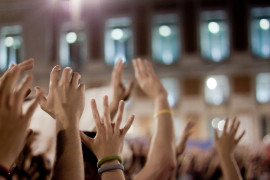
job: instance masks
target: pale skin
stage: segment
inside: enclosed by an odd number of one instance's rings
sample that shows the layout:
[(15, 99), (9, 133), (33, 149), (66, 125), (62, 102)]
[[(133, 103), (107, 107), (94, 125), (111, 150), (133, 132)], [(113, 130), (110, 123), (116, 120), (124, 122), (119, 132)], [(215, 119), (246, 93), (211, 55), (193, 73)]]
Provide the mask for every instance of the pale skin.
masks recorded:
[[(25, 140), (27, 135), (27, 131), (32, 116), (37, 106), (40, 99), (41, 99), (42, 93), (38, 92), (35, 99), (26, 111), (27, 112), (23, 113), (22, 108), (25, 96), (32, 82), (32, 75), (26, 75), (22, 81), (18, 84), (17, 82), (22, 72), (28, 69), (23, 69), (19, 66), (14, 65), (1, 77), (0, 92), (0, 155), (0, 165), (8, 169), (10, 168), (22, 150), (25, 144)], [(0, 179), (4, 177), (0, 177)]]
[(229, 129), (228, 128), (229, 119), (227, 117), (223, 131), (221, 136), (218, 135), (218, 133), (217, 129), (214, 129), (215, 135), (215, 145), (223, 174), (224, 180), (233, 180), (231, 179), (238, 180), (242, 180), (242, 178), (239, 169), (233, 156), (233, 153), (237, 145), (246, 132), (244, 131), (242, 132), (239, 137), (236, 138), (236, 136), (240, 123), (236, 118), (234, 118)]
[[(81, 77), (79, 73), (72, 73), (72, 68), (65, 68), (62, 73), (60, 80), (59, 78), (61, 67), (56, 65), (51, 71), (50, 80), (49, 93), (47, 99), (44, 95), (40, 103), (41, 108), (49, 114), (56, 119), (57, 143), (57, 154), (55, 166), (54, 168), (53, 179), (78, 179), (76, 180), (84, 179), (84, 172), (82, 152), (80, 135), (79, 134), (79, 121), (81, 117), (84, 107), (84, 95), (85, 85), (79, 83)], [(43, 91), (40, 88), (39, 91)]]
[[(103, 114), (102, 119), (99, 113), (94, 99), (91, 100), (91, 106), (95, 123), (97, 129), (97, 133), (95, 138), (91, 138), (86, 135), (82, 132), (80, 133), (83, 142), (87, 147), (93, 151), (99, 161), (100, 160), (109, 156), (116, 156), (114, 155), (120, 156), (122, 151), (123, 146), (124, 138), (127, 132), (131, 126), (134, 120), (134, 115), (131, 116), (124, 127), (120, 128), (121, 123), (124, 110), (124, 102), (120, 101), (116, 118), (116, 121), (114, 122), (111, 121), (109, 106), (108, 101), (108, 97), (104, 95), (103, 102)], [(104, 180), (124, 180), (125, 178), (122, 170), (118, 169), (114, 170), (108, 171), (102, 173), (101, 178)], [(119, 164), (119, 161), (115, 160), (104, 163), (101, 167), (111, 164)]]
[(112, 74), (111, 86), (113, 87), (113, 92), (112, 101), (110, 105), (110, 107), (111, 119), (113, 120), (115, 115), (116, 115), (117, 110), (119, 101), (124, 100), (122, 101), (127, 101), (129, 98), (131, 94), (133, 87), (134, 83), (131, 80), (126, 88), (123, 82), (122, 73), (124, 66), (125, 65), (121, 59), (119, 59), (118, 63), (114, 66)]
[[(155, 119), (155, 129), (154, 134), (151, 141), (146, 163), (142, 170), (138, 173), (134, 179), (138, 180), (153, 179), (169, 179), (176, 165), (176, 161), (175, 157), (176, 151), (174, 130), (173, 119), (171, 113), (164, 113), (159, 115)], [(167, 92), (159, 79), (156, 75), (149, 61), (146, 60), (144, 61), (140, 59), (133, 60), (133, 65), (135, 72), (135, 76), (140, 87), (145, 93), (149, 97), (153, 100), (154, 104), (154, 114), (156, 114), (162, 110), (171, 110), (167, 100)]]

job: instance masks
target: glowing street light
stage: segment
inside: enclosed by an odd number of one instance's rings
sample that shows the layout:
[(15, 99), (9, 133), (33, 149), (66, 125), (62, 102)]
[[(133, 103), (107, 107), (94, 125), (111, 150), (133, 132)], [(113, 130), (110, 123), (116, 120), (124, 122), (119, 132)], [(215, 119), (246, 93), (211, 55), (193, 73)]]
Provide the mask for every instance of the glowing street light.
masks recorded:
[(6, 47), (10, 47), (13, 46), (14, 42), (14, 38), (12, 37), (6, 37), (5, 39), (5, 43)]
[(218, 23), (216, 22), (210, 22), (208, 25), (208, 29), (211, 33), (215, 34), (219, 33), (220, 29), (220, 27)]
[(111, 32), (111, 38), (115, 40), (121, 40), (123, 38), (124, 34), (122, 29), (116, 28), (117, 29), (113, 29)]
[(163, 25), (159, 27), (159, 34), (164, 37), (167, 37), (171, 35), (171, 28), (170, 27), (166, 25)]
[(66, 34), (66, 39), (67, 43), (72, 44), (76, 42), (77, 38), (77, 34), (74, 32), (70, 32)]
[(268, 30), (270, 26), (269, 20), (265, 19), (261, 19), (259, 23), (259, 24), (261, 28), (261, 29), (266, 30)]

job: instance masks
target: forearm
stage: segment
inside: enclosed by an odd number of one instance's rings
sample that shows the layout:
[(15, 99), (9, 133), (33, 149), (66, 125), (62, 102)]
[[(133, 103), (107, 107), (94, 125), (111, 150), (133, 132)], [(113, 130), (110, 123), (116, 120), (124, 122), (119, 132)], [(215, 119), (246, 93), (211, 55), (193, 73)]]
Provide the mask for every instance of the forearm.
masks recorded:
[(83, 163), (82, 150), (80, 137), (78, 128), (76, 127), (67, 127), (63, 128), (60, 124), (57, 123), (57, 150), (56, 161), (54, 170), (53, 179), (72, 179), (70, 180), (76, 179), (80, 180), (84, 179), (84, 170)]
[[(168, 172), (172, 170), (175, 164), (175, 141), (174, 132), (173, 119), (171, 114), (169, 113), (165, 113), (163, 114), (159, 114), (155, 119), (155, 126), (156, 126), (152, 140), (150, 146), (148, 157), (148, 162), (153, 162), (153, 164), (162, 166), (161, 168), (165, 167), (164, 170)], [(156, 114), (162, 110), (170, 110), (170, 107), (167, 100), (167, 96), (166, 95), (158, 97), (154, 101), (155, 110), (155, 114)]]
[[(104, 180), (125, 180), (124, 174), (122, 170), (120, 169), (115, 169), (117, 170), (113, 170), (107, 171), (103, 173), (102, 172), (101, 179)], [(116, 160), (117, 161), (111, 161), (103, 164), (101, 167), (103, 167), (107, 165), (115, 164), (119, 164), (120, 163)]]
[(235, 160), (232, 155), (226, 154), (224, 154), (218, 153), (218, 158), (219, 156), (220, 163), (224, 178), (224, 180), (242, 180), (242, 178), (239, 169)]
[(115, 100), (113, 100), (110, 104), (110, 116), (112, 121), (113, 121), (118, 109), (118, 105), (119, 101), (118, 102)]

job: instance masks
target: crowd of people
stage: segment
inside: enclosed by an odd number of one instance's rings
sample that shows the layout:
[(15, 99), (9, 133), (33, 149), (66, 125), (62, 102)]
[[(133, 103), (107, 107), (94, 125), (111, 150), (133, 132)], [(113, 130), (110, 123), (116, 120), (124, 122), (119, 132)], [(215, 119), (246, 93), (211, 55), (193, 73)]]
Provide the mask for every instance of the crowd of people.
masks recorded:
[[(234, 180), (245, 179), (256, 179), (260, 176), (269, 180), (269, 164), (258, 156), (248, 160), (240, 153), (234, 153), (240, 140), (246, 132), (238, 132), (240, 122), (235, 118), (227, 118), (224, 126), (224, 130), (220, 133), (214, 128), (215, 140), (215, 148), (202, 159), (203, 154), (189, 154), (185, 152), (187, 141), (192, 133), (194, 124), (191, 120), (185, 128), (180, 142), (176, 142), (172, 114), (167, 98), (167, 92), (148, 60), (135, 59), (132, 61), (137, 83), (147, 96), (153, 101), (154, 109), (149, 111), (154, 111), (154, 132), (150, 140), (136, 140), (124, 138), (137, 115), (131, 115), (122, 128), (123, 115), (125, 108), (125, 101), (130, 97), (134, 82), (125, 87), (123, 83), (122, 74), (124, 64), (120, 59), (113, 69), (112, 78), (113, 93), (111, 98), (104, 94), (103, 101), (103, 109), (98, 109), (95, 99), (89, 99), (93, 116), (92, 119), (95, 123), (95, 128), (90, 132), (83, 132), (79, 130), (79, 122), (83, 111), (91, 111), (85, 108), (85, 86), (81, 81), (81, 75), (68, 67), (62, 69), (58, 64), (53, 68), (50, 75), (49, 90), (47, 96), (41, 88), (35, 86), (36, 96), (27, 110), (23, 111), (22, 107), (31, 90), (31, 85), (33, 78), (32, 74), (22, 75), (34, 67), (34, 59), (29, 59), (17, 65), (12, 65), (2, 76), (0, 80), (0, 180), (37, 179), (69, 179), (73, 180), (88, 179), (117, 180), (125, 179), (146, 180), (165, 180), (214, 179)], [(53, 163), (49, 161), (44, 154), (33, 155), (31, 145), (39, 133), (29, 129), (30, 120), (38, 105), (56, 121), (56, 157)], [(127, 146), (132, 153), (129, 157), (123, 156), (122, 150)], [(110, 104), (108, 98), (112, 100)], [(49, 145), (46, 150), (49, 151)], [(249, 165), (253, 163), (254, 167)]]

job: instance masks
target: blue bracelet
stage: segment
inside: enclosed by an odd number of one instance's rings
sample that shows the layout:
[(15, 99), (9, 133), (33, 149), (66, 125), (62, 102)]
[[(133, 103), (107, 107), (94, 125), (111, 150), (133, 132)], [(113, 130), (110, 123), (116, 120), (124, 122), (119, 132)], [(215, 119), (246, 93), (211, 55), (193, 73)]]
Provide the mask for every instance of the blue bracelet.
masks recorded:
[(104, 172), (117, 169), (122, 169), (120, 170), (124, 171), (124, 166), (121, 164), (112, 164), (110, 165), (109, 165), (102, 167), (98, 169), (98, 172), (100, 175)]

